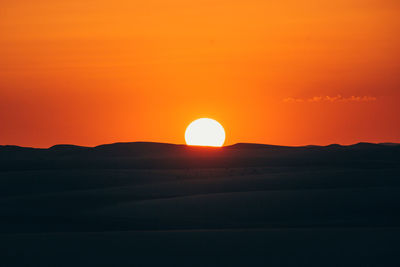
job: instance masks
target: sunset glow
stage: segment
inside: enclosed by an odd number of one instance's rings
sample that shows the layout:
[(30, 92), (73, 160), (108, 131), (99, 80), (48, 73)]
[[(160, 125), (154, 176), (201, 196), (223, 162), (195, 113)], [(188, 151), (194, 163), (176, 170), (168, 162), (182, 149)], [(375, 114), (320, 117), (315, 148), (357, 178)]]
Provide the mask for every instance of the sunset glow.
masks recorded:
[(369, 142), (400, 142), (400, 34), (400, 1), (388, 0), (289, 1), (229, 0), (214, 1), (152, 0), (145, 1), (109, 0), (7, 0), (2, 2), (0, 9), (0, 144), (45, 147), (60, 143), (68, 143), (91, 146), (119, 141), (147, 141), (177, 143), (185, 143), (183, 134), (188, 122), (197, 117), (206, 116), (218, 118), (229, 131), (225, 144), (247, 142), (292, 145)]

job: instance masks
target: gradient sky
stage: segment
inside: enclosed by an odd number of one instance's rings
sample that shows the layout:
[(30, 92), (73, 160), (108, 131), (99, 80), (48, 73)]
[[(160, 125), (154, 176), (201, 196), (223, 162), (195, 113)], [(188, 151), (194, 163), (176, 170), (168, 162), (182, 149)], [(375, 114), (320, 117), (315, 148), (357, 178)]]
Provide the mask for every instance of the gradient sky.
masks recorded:
[(339, 0), (335, 1), (305, 0), (266, 1), (262, 0), (205, 0), (197, 1), (177, 0), (115, 1), (95, 0), (3, 0), (0, 6), (0, 144), (45, 147), (60, 143), (91, 145), (124, 141), (151, 141), (184, 143), (184, 130), (192, 120), (201, 117), (215, 118), (224, 126), (227, 133), (227, 144), (239, 142), (253, 142), (288, 145), (370, 142), (400, 142), (400, 0)]

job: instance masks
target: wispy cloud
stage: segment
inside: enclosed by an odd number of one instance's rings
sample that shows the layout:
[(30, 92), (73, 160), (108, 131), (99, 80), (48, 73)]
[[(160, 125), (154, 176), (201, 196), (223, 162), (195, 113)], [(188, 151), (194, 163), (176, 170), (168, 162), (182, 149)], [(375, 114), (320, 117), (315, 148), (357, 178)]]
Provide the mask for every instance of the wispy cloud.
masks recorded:
[(308, 98), (297, 98), (291, 97), (283, 99), (283, 102), (293, 103), (306, 102), (367, 102), (376, 101), (377, 99), (376, 97), (370, 96), (356, 96), (344, 97), (341, 95), (337, 95), (335, 96), (316, 96)]

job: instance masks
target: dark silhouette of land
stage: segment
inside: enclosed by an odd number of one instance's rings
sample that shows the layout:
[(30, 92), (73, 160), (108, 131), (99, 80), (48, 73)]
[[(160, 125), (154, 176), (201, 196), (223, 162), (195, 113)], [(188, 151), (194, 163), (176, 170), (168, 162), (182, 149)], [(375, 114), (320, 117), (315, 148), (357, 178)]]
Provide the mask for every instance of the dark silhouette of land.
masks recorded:
[(221, 148), (192, 147), (170, 144), (137, 142), (85, 147), (69, 145), (57, 145), (47, 149), (40, 149), (11, 146), (0, 146), (0, 266), (400, 266), (400, 145), (391, 143), (292, 147), (252, 144), (238, 144)]

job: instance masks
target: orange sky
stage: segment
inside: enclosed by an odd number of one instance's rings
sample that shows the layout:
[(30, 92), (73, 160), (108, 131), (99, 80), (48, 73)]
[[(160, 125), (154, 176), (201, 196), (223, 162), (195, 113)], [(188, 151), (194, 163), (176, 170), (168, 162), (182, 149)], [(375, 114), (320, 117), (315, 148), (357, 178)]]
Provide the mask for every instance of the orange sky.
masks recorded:
[(336, 1), (304, 0), (265, 1), (261, 0), (204, 0), (198, 1), (176, 0), (149, 0), (143, 1), (121, 0), (4, 0), (0, 5), (0, 144), (46, 147), (59, 143), (90, 145), (123, 141), (151, 141), (184, 143), (184, 132), (187, 125), (196, 118), (209, 117), (218, 120), (227, 130), (227, 144), (239, 142), (253, 142), (288, 145), (370, 142), (400, 142), (400, 2), (396, 0), (340, 0)]

